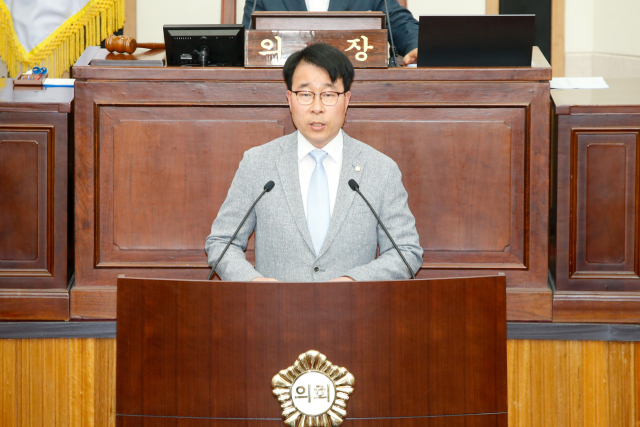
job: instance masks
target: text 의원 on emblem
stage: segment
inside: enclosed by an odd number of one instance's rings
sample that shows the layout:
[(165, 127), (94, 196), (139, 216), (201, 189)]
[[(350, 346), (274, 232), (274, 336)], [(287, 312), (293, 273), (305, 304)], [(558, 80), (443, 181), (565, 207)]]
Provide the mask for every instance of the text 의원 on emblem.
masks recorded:
[(328, 427), (337, 427), (342, 424), (346, 415), (346, 403), (354, 389), (355, 379), (346, 369), (335, 366), (327, 360), (326, 356), (314, 350), (310, 350), (300, 355), (294, 365), (278, 373), (272, 380), (273, 393), (280, 403), (283, 411), (282, 416), (285, 424), (290, 427), (309, 427), (313, 426)]

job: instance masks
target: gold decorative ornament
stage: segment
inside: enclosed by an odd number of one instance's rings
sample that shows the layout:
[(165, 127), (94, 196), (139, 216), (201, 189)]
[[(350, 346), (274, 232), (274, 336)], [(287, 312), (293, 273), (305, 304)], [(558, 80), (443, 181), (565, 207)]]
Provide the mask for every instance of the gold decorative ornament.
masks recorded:
[(346, 415), (346, 403), (354, 389), (355, 379), (345, 368), (337, 367), (327, 360), (326, 356), (314, 350), (310, 350), (299, 356), (297, 361), (287, 369), (281, 371), (273, 377), (272, 382), (273, 395), (279, 400), (283, 411), (282, 416), (285, 424), (290, 427), (337, 427), (342, 424)]

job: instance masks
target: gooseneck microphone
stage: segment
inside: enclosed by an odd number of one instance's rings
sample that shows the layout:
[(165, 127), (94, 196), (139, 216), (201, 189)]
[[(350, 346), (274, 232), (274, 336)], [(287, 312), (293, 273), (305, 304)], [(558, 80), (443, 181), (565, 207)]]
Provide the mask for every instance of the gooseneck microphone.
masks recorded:
[(216, 268), (225, 254), (230, 245), (234, 240), (258, 201), (262, 198), (265, 193), (269, 192), (273, 189), (275, 185), (274, 181), (269, 181), (264, 185), (262, 193), (258, 196), (245, 215), (240, 224), (235, 231), (233, 235), (227, 244), (215, 263), (208, 276), (207, 280), (211, 280)]
[(391, 44), (391, 50), (390, 61), (389, 65), (393, 67), (397, 67), (398, 66), (396, 56), (397, 58), (397, 54), (393, 38), (390, 15), (389, 14), (387, 0), (384, 0), (385, 9), (386, 13), (387, 24), (389, 29), (389, 33)]
[(412, 279), (415, 279), (415, 275), (412, 269), (409, 265), (405, 258), (379, 217), (371, 205), (362, 193), (360, 192), (358, 183), (353, 179), (348, 180), (348, 184), (351, 189), (359, 194), (368, 206), (382, 228), (391, 242), (403, 261), (411, 275)]

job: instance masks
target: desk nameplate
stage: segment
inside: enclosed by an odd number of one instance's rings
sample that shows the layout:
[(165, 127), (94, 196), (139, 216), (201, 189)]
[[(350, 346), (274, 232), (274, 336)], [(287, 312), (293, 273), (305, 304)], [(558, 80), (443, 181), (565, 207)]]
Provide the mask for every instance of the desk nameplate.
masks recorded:
[(290, 55), (312, 44), (325, 43), (334, 46), (344, 52), (352, 62), (355, 68), (388, 68), (387, 41), (387, 30), (315, 31), (298, 30), (294, 31), (258, 30), (245, 31), (245, 67), (277, 68), (283, 66)]

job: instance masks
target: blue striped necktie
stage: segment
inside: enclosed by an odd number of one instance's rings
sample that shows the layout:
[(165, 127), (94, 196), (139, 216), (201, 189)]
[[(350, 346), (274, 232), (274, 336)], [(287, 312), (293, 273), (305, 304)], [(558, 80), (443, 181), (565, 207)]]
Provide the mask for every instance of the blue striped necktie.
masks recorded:
[(313, 150), (308, 154), (315, 160), (316, 165), (310, 180), (307, 203), (307, 221), (312, 241), (316, 254), (319, 254), (320, 249), (328, 231), (331, 219), (329, 190), (327, 176), (323, 165), (323, 161), (328, 153), (322, 150)]

